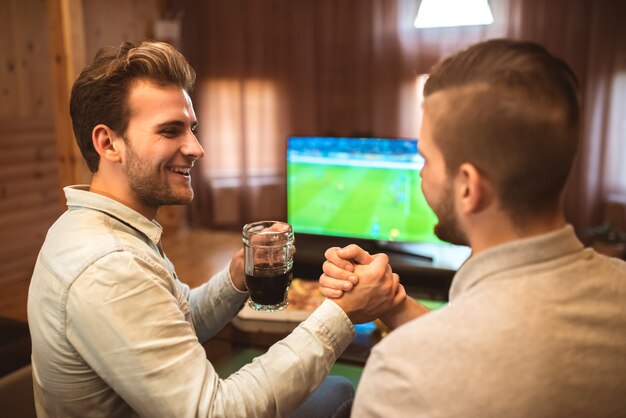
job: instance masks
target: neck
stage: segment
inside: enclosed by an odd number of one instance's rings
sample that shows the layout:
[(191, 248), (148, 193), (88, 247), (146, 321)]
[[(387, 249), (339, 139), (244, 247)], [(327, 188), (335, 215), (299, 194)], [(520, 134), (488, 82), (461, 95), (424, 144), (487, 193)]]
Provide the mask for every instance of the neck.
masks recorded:
[(508, 242), (540, 235), (563, 228), (567, 224), (561, 212), (536, 217), (526, 222), (522, 225), (513, 222), (509, 215), (501, 211), (497, 213), (493, 213), (476, 220), (472, 228), (468, 228), (468, 239), (474, 255), (494, 246)]
[(96, 172), (93, 176), (89, 191), (95, 193), (102, 195), (117, 201), (141, 214), (148, 219), (152, 220), (156, 218), (158, 212), (158, 208), (147, 207), (135, 198), (127, 183), (123, 181), (115, 181), (115, 176), (110, 175), (104, 176), (100, 172)]

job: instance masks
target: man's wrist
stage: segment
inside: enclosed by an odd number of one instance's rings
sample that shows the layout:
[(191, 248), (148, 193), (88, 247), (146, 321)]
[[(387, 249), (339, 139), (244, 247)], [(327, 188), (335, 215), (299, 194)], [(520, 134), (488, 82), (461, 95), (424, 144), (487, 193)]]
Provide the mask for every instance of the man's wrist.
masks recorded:
[(248, 293), (248, 289), (245, 285), (244, 277), (238, 278), (240, 280), (236, 280), (233, 278), (232, 269), (232, 259), (227, 268), (227, 276), (230, 283), (235, 290), (240, 293)]
[(327, 300), (332, 301), (344, 314), (352, 324), (356, 323), (349, 310), (347, 306), (345, 306), (345, 298), (342, 296), (341, 298), (333, 299), (328, 299), (327, 297)]
[(352, 334), (352, 336), (356, 335), (354, 328), (354, 321), (350, 317), (344, 308), (338, 303), (338, 299), (331, 299), (327, 298), (320, 306), (325, 305), (330, 305), (324, 309), (339, 313), (338, 314), (341, 319), (342, 317), (341, 321), (346, 323)]
[(410, 297), (407, 296), (402, 303), (390, 310), (380, 317), (380, 319), (385, 325), (391, 329), (394, 329), (428, 312), (428, 309)]

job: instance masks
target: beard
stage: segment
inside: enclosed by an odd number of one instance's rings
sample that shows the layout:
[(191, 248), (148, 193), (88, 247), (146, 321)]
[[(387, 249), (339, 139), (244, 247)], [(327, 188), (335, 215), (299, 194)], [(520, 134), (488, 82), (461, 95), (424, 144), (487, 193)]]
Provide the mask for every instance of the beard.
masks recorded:
[(167, 205), (180, 205), (190, 203), (193, 198), (193, 191), (190, 186), (187, 194), (177, 193), (167, 181), (159, 174), (158, 170), (151, 166), (149, 162), (143, 161), (135, 153), (127, 140), (126, 154), (127, 162), (123, 168), (123, 172), (128, 179), (131, 192), (145, 205), (149, 207), (156, 208)]
[(440, 239), (446, 242), (457, 245), (469, 245), (466, 235), (460, 226), (455, 212), (452, 187), (450, 183), (448, 183), (443, 192), (443, 198), (431, 207), (438, 219), (438, 223), (435, 225), (434, 230), (435, 235)]

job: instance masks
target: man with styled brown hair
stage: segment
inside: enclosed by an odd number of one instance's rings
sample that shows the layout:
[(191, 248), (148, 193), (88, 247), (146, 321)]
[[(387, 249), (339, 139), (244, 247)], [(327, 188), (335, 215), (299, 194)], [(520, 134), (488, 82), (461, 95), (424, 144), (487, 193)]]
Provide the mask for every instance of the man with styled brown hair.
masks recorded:
[[(357, 390), (353, 414), (358, 417), (610, 417), (626, 415), (626, 262), (608, 258), (583, 247), (562, 213), (563, 190), (578, 148), (580, 117), (577, 80), (567, 65), (535, 43), (504, 40), (492, 40), (477, 44), (442, 61), (434, 67), (425, 87), (424, 117), (418, 147), (426, 162), (421, 172), (423, 193), (439, 220), (434, 232), (443, 240), (472, 247), (472, 255), (454, 276), (447, 306), (432, 313), (408, 297), (400, 307), (381, 317), (393, 330), (372, 352)], [(328, 249), (321, 282), (323, 294), (339, 300), (353, 296), (340, 290), (347, 277), (369, 273), (372, 256), (354, 245)]]
[(179, 51), (164, 43), (147, 41), (137, 45), (127, 43), (100, 51), (91, 65), (83, 70), (73, 86), (70, 107), (76, 138), (93, 177), (90, 185), (65, 187), (68, 209), (51, 227), (39, 255), (29, 289), (28, 317), (33, 345), (32, 358), (35, 401), (38, 417), (275, 417), (348, 416), (354, 391), (347, 379), (325, 379), (332, 365), (354, 336), (353, 322), (365, 322), (398, 305), (405, 295), (396, 277), (387, 272), (384, 258), (357, 298), (325, 302), (291, 334), (230, 377), (221, 380), (211, 365), (201, 344), (220, 330), (239, 311), (248, 295), (244, 282), (242, 249), (234, 256), (228, 266), (200, 287), (192, 289), (178, 279), (174, 267), (161, 248), (162, 227), (154, 220), (161, 205), (188, 204), (193, 197), (191, 169), (204, 152), (195, 135), (197, 121), (189, 94), (196, 75)]

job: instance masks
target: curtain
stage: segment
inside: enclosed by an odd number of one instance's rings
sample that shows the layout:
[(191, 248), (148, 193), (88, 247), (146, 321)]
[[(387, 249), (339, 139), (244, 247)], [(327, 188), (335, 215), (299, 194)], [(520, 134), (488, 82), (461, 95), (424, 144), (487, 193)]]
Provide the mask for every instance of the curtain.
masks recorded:
[(577, 165), (572, 176), (568, 205), (571, 214), (581, 227), (589, 227), (607, 220), (607, 203), (620, 202), (624, 205), (614, 221), (624, 226), (626, 222), (626, 179), (626, 27), (626, 2), (615, 0), (605, 2), (593, 2), (589, 17), (590, 25), (589, 38), (585, 55), (587, 59), (587, 72), (584, 80), (584, 113), (583, 140)]
[(622, 97), (625, 93), (624, 64), (626, 60), (625, 35), (622, 22), (626, 21), (625, 3), (620, 1), (564, 0), (491, 0), (495, 23), (487, 26), (417, 30), (412, 26), (420, 0), (189, 0), (177, 6), (183, 10), (183, 51), (198, 73), (198, 83), (192, 95), (199, 119), (200, 139), (207, 153), (194, 177), (196, 196), (189, 215), (193, 225), (240, 228), (246, 222), (263, 218), (286, 219), (285, 174), (285, 148), (288, 135), (308, 135), (417, 137), (419, 127), (418, 78), (442, 57), (479, 41), (491, 38), (506, 37), (537, 41), (569, 63), (581, 80), (584, 102), (583, 145), (566, 194), (566, 216), (577, 228), (587, 227), (600, 221), (607, 193), (626, 193), (623, 165), (613, 162), (620, 151), (624, 155), (624, 114), (610, 111), (617, 106), (626, 109)]

